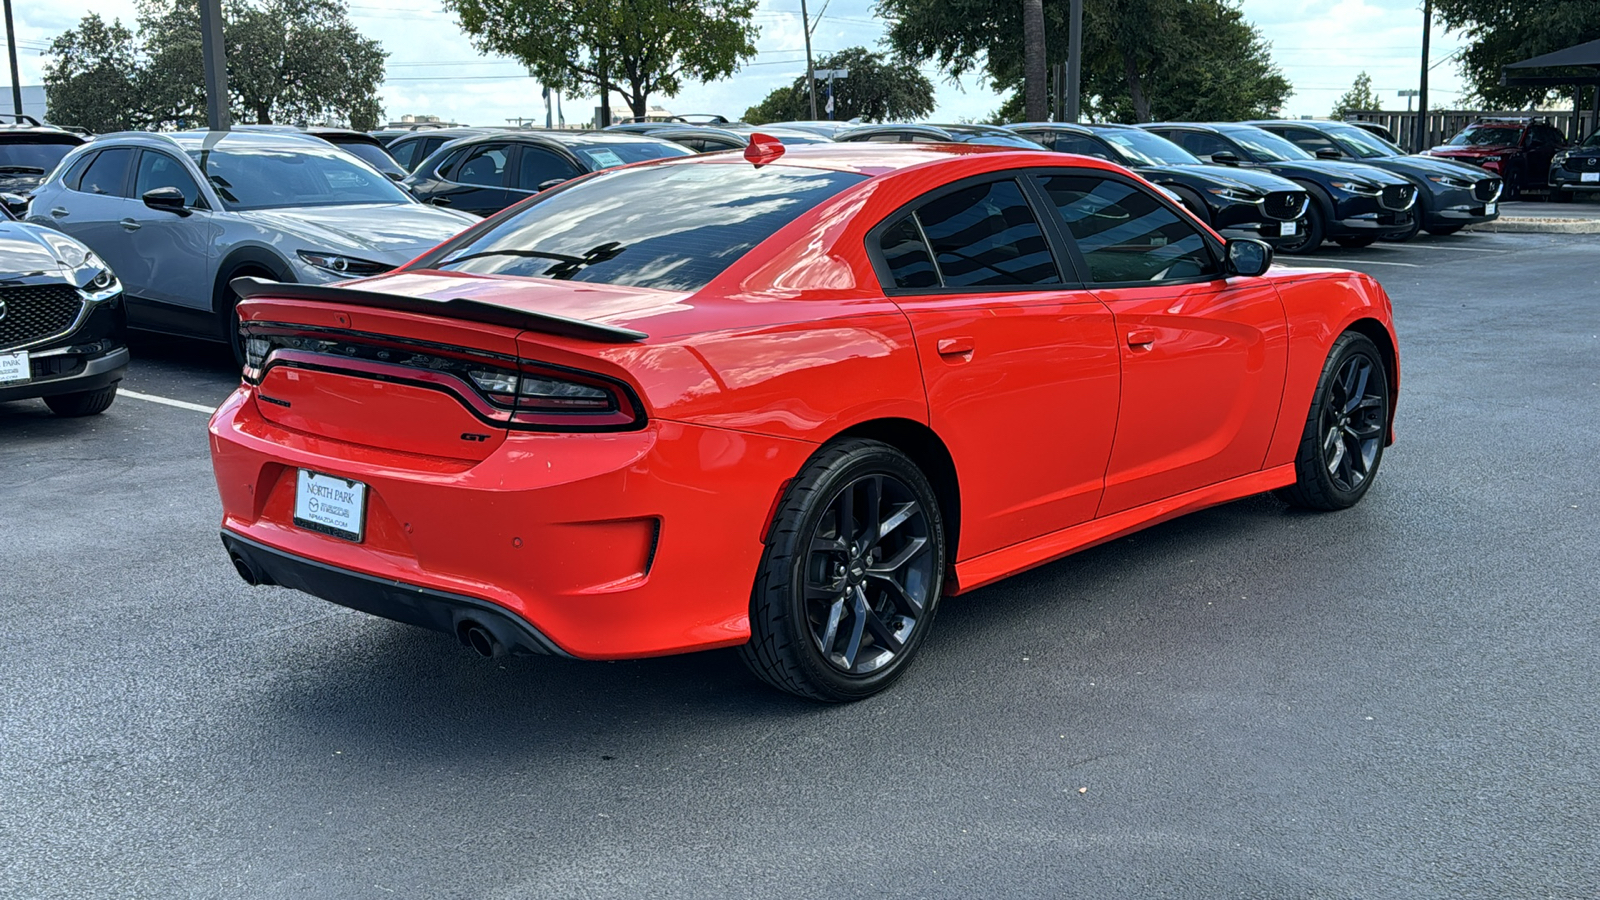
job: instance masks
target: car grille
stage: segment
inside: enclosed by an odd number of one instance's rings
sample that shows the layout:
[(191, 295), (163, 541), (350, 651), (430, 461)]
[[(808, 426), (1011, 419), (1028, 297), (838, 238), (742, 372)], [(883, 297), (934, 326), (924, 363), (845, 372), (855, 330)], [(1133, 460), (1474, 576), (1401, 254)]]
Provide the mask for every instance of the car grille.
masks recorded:
[(1501, 192), (1502, 184), (1500, 179), (1496, 178), (1481, 179), (1473, 184), (1473, 195), (1476, 200), (1487, 203), (1496, 200)]
[(1415, 197), (1415, 187), (1408, 185), (1392, 185), (1384, 187), (1380, 195), (1380, 203), (1384, 208), (1398, 211), (1407, 209), (1413, 204)]
[(1267, 194), (1262, 201), (1262, 211), (1269, 217), (1279, 220), (1292, 220), (1298, 218), (1304, 211), (1307, 195), (1302, 191), (1275, 191)]
[(0, 349), (15, 347), (66, 334), (78, 319), (84, 304), (82, 297), (74, 287), (65, 284), (47, 285), (0, 287), (0, 303), (4, 303), (4, 312), (0, 319)]
[(1569, 158), (1565, 168), (1575, 170), (1595, 170), (1600, 169), (1600, 156), (1590, 156), (1581, 158)]

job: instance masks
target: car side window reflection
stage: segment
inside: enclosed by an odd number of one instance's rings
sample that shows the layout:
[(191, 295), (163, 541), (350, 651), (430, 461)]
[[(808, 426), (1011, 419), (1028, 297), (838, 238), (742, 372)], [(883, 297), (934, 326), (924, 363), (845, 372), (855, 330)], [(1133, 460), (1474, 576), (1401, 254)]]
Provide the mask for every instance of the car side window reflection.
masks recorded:
[(1059, 175), (1040, 178), (1040, 182), (1086, 260), (1092, 281), (1099, 284), (1183, 281), (1206, 277), (1220, 277), (1221, 270), (1200, 232), (1150, 194), (1130, 184), (1100, 177)]
[(507, 163), (510, 147), (504, 144), (491, 144), (473, 148), (454, 171), (450, 180), (462, 184), (496, 187), (507, 187)]
[(1218, 153), (1233, 153), (1235, 149), (1218, 137), (1209, 134), (1198, 132), (1179, 132), (1171, 135), (1165, 135), (1196, 156), (1209, 161), (1212, 155)]
[(1044, 285), (1061, 283), (1056, 264), (1041, 228), (1016, 181), (1008, 179), (979, 184), (940, 196), (922, 205), (915, 213), (932, 250), (945, 287)]
[(552, 152), (537, 147), (523, 146), (521, 155), (517, 188), (526, 191), (539, 191), (541, 185), (549, 181), (556, 180), (566, 181), (583, 174), (576, 166)]
[(888, 267), (896, 287), (912, 289), (939, 287), (940, 279), (929, 250), (912, 218), (908, 215), (881, 233), (879, 240), (880, 252)]
[(184, 167), (175, 159), (165, 154), (147, 150), (142, 152), (135, 181), (134, 198), (141, 198), (148, 191), (165, 187), (176, 187), (183, 193), (186, 207), (200, 206), (200, 192), (197, 184)]
[(112, 148), (99, 153), (83, 174), (78, 187), (82, 192), (118, 197), (126, 196), (124, 192), (127, 170), (135, 151), (128, 148)]

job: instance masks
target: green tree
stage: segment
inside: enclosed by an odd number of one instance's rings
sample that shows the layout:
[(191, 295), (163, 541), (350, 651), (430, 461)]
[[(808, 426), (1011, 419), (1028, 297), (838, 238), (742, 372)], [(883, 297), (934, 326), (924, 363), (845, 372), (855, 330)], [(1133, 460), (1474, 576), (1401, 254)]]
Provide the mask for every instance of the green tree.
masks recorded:
[[(852, 47), (818, 59), (814, 67), (821, 69), (848, 69), (850, 76), (833, 82), (835, 108), (832, 117), (838, 121), (859, 118), (870, 121), (888, 121), (920, 118), (930, 113), (934, 105), (934, 85), (912, 64), (891, 60), (886, 54), (873, 52), (863, 47)], [(803, 74), (792, 85), (777, 88), (759, 104), (746, 110), (743, 120), (757, 124), (810, 118), (809, 98)]]
[[(1543, 87), (1502, 86), (1500, 82), (1502, 66), (1600, 38), (1600, 0), (1541, 0), (1537, 3), (1508, 4), (1505, 0), (1434, 0), (1434, 9), (1445, 27), (1462, 32), (1468, 43), (1459, 60), (1459, 69), (1479, 99), (1490, 105), (1518, 107), (1547, 100), (1551, 92)], [(1594, 75), (1593, 69), (1554, 70), (1528, 74), (1557, 74)]]
[(78, 28), (64, 32), (52, 42), (49, 53), (55, 60), (45, 68), (44, 81), (50, 118), (57, 123), (79, 126), (100, 133), (140, 128), (144, 122), (135, 75), (138, 68), (139, 51), (133, 34), (118, 19), (107, 25), (99, 15), (91, 13), (80, 21)]
[[(1269, 46), (1243, 16), (1235, 0), (1101, 0), (1085, 4), (1082, 70), (1083, 110), (1094, 119), (1131, 122), (1171, 119), (1238, 119), (1270, 115), (1291, 94), (1291, 86), (1272, 62)], [(891, 47), (910, 59), (935, 62), (950, 77), (979, 72), (997, 89), (1015, 89), (1023, 83), (1022, 8), (1012, 0), (879, 0), (877, 10), (891, 22), (888, 37)], [(1067, 42), (1068, 0), (1044, 0), (1048, 63), (1062, 62)], [(1023, 115), (1021, 104), (1007, 104), (998, 114), (1009, 121)]]
[[(230, 4), (224, 7), (224, 41), (227, 47), (230, 106), (237, 121), (248, 123), (343, 121), (360, 130), (376, 126), (381, 110), (376, 96), (384, 75), (385, 52), (377, 41), (363, 37), (349, 21), (344, 0), (260, 0)], [(196, 0), (146, 0), (139, 20), (148, 60), (141, 81), (158, 126), (204, 121), (203, 66)]]
[(755, 55), (756, 26), (751, 21), (757, 0), (568, 0), (559, 4), (541, 0), (443, 0), (481, 51), (511, 56), (528, 66), (534, 76), (549, 87), (572, 93), (593, 89), (602, 94), (602, 108), (609, 108), (608, 90), (618, 89), (636, 116), (645, 116), (651, 94), (676, 95), (687, 78), (704, 82), (730, 76), (742, 61)]
[(1356, 111), (1378, 110), (1382, 108), (1379, 98), (1371, 89), (1371, 77), (1363, 70), (1354, 80), (1351, 89), (1338, 99), (1331, 113), (1333, 119), (1343, 119), (1348, 113)]

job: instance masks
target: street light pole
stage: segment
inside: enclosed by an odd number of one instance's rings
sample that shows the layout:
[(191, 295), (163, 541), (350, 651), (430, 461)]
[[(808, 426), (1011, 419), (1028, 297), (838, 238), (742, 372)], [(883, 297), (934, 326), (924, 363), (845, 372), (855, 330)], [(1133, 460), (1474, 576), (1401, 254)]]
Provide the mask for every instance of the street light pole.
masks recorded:
[(1431, 32), (1431, 0), (1424, 0), (1424, 14), (1420, 81), (1418, 95), (1418, 112), (1415, 133), (1414, 152), (1421, 153), (1428, 149), (1428, 142), (1427, 138), (1429, 51)]
[(801, 0), (802, 20), (805, 44), (810, 111), (810, 118), (814, 121), (818, 119), (818, 109), (811, 43), (810, 35), (811, 31), (807, 9), (806, 0)]
[(214, 131), (228, 131), (232, 125), (229, 110), (226, 65), (226, 48), (223, 35), (223, 23), (220, 0), (200, 0), (199, 4), (205, 91), (206, 95), (208, 129)]
[(10, 71), (15, 114), (20, 118), (23, 114), (23, 104), (19, 77), (18, 58), (13, 21), (12, 8), (10, 0), (4, 0), (4, 15), (9, 57)]

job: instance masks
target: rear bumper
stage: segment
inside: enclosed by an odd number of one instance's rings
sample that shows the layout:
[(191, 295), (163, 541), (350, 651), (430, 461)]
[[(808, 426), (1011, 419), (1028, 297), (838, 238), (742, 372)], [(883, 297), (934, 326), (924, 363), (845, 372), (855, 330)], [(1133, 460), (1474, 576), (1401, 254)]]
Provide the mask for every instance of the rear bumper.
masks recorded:
[[(798, 471), (816, 447), (808, 443), (661, 420), (635, 432), (586, 434), (513, 432), (480, 462), (406, 453), (309, 434), (263, 418), (249, 389), (241, 388), (219, 408), (210, 425), (212, 460), (222, 501), (225, 541), (262, 566), (272, 580), (342, 604), (437, 630), (454, 630), (469, 612), (497, 609), (508, 623), (502, 643), (593, 659), (642, 657), (741, 644), (749, 638), (749, 597), (762, 552), (762, 532), (782, 485)], [(294, 525), (296, 470), (301, 467), (367, 484), (364, 540), (357, 544)]]
[(225, 531), (220, 536), (227, 551), (254, 583), (292, 588), (359, 611), (459, 637), (465, 628), (474, 624), (488, 630), (502, 646), (517, 655), (568, 655), (529, 623), (497, 605), (481, 599), (370, 576), (278, 550)]

